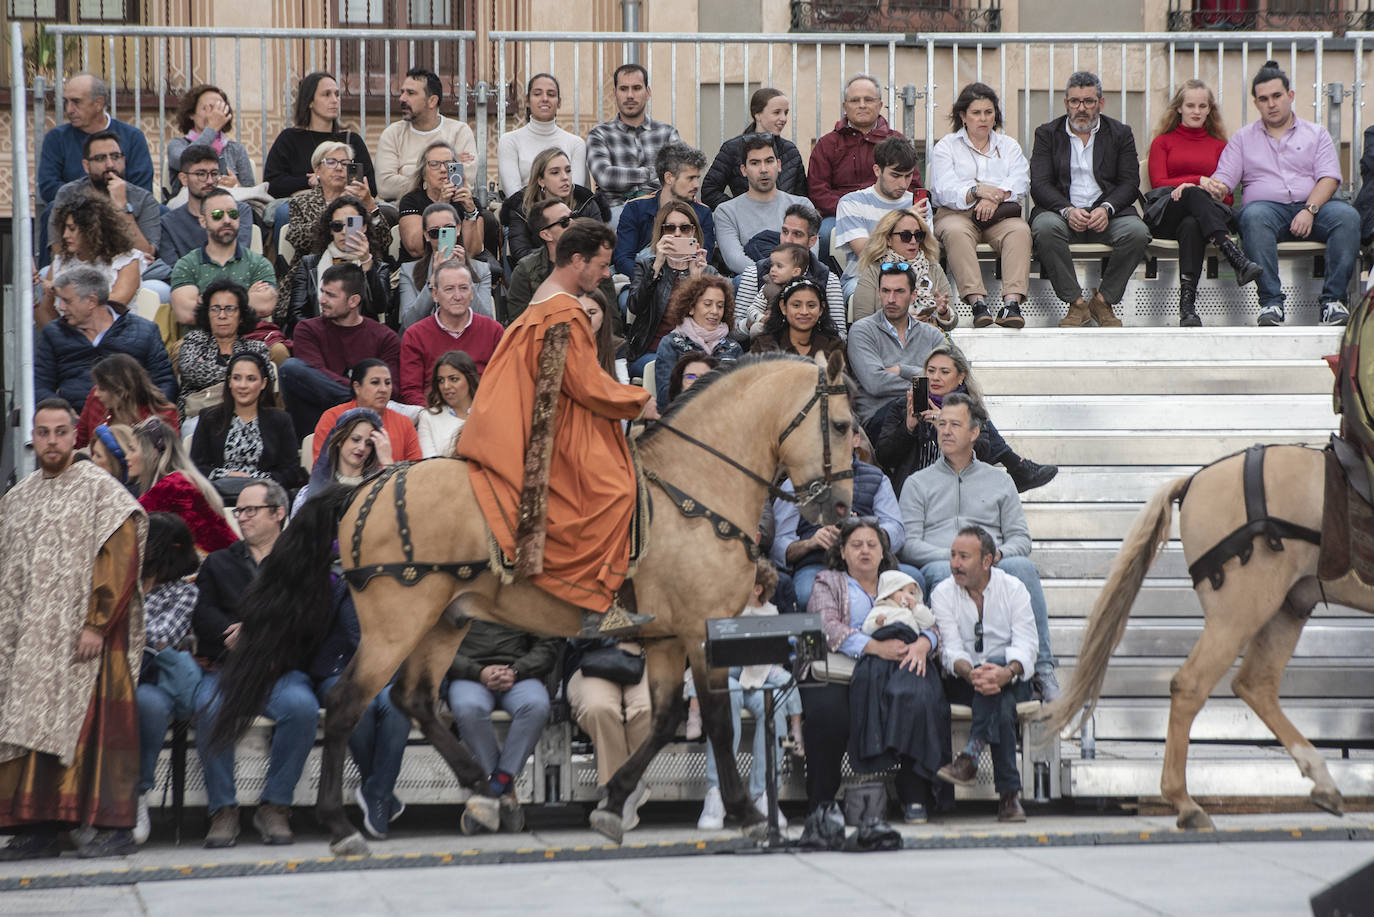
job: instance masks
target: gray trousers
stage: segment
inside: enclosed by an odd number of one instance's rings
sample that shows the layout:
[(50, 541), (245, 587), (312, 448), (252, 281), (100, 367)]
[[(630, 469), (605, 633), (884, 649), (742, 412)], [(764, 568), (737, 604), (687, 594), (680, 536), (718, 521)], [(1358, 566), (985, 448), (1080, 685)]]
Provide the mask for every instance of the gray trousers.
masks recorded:
[[(474, 754), (488, 775), (499, 771), (518, 776), (534, 748), (548, 719), (550, 708), (548, 689), (541, 680), (530, 678), (517, 681), (510, 690), (497, 695), (478, 682), (456, 679), (450, 682), (448, 690), (449, 704), (458, 726), (460, 738)], [(513, 717), (504, 747), (499, 746), (491, 720), (491, 714), (498, 704)]]
[(1057, 213), (1043, 211), (1036, 215), (1032, 223), (1033, 244), (1036, 256), (1059, 299), (1070, 304), (1082, 297), (1083, 289), (1075, 269), (1069, 246), (1074, 243), (1095, 243), (1109, 245), (1113, 249), (1102, 275), (1099, 291), (1108, 304), (1115, 305), (1121, 301), (1129, 278), (1144, 258), (1151, 235), (1143, 221), (1133, 211), (1112, 217), (1104, 232), (1075, 232), (1070, 229), (1066, 220)]

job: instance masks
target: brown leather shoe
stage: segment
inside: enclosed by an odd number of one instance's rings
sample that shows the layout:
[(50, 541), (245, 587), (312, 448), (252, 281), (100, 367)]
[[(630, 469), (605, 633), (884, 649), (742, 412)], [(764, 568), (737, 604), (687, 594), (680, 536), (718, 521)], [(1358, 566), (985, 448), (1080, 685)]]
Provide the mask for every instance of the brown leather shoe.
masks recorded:
[(961, 786), (971, 786), (975, 781), (977, 772), (976, 763), (968, 753), (962, 752), (956, 756), (952, 762), (939, 769), (937, 775), (941, 780)]
[(1097, 322), (1099, 327), (1122, 327), (1122, 322), (1115, 314), (1111, 305), (1101, 296), (1100, 292), (1096, 291), (1088, 304), (1088, 309), (1093, 320)]
[(294, 843), (294, 837), (289, 825), (290, 807), (276, 804), (261, 803), (254, 813), (253, 826), (261, 835), (263, 843), (269, 845), (285, 845)]
[(210, 827), (205, 838), (204, 844), (205, 848), (225, 848), (234, 846), (240, 831), (240, 822), (238, 806), (233, 805), (222, 807), (212, 814)]
[(1019, 792), (1013, 790), (1012, 792), (1000, 794), (1000, 799), (998, 811), (998, 822), (1026, 822), (1026, 815), (1019, 799)]
[(1092, 317), (1087, 304), (1081, 297), (1070, 304), (1066, 316), (1058, 322), (1059, 327), (1085, 327), (1090, 325)]

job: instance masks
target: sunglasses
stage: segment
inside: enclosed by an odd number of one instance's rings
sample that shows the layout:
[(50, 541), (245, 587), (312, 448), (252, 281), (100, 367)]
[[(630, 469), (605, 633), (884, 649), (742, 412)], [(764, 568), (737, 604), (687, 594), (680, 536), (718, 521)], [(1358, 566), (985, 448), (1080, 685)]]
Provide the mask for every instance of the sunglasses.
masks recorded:
[(343, 232), (346, 226), (345, 221), (339, 220), (332, 220), (329, 225), (330, 231), (333, 232)]
[(883, 262), (880, 267), (880, 272), (884, 274), (898, 273), (903, 274), (911, 271), (911, 265), (906, 262)]
[(984, 643), (983, 621), (980, 619), (975, 623), (974, 634), (975, 640), (974, 647), (974, 651), (979, 654), (983, 653)]
[(437, 241), (440, 235), (441, 229), (446, 228), (456, 228), (456, 224), (455, 226), (441, 227), (433, 227), (427, 230), (426, 231), (426, 235), (429, 239)]
[(664, 234), (669, 234), (682, 235), (696, 232), (694, 228), (690, 223), (663, 223), (662, 230)]
[(560, 219), (550, 222), (541, 228), (541, 232), (554, 227), (558, 227), (565, 230), (569, 227), (573, 219), (572, 215), (568, 215)]
[(227, 216), (231, 219), (238, 220), (240, 213), (239, 209), (213, 209), (209, 211), (209, 215), (212, 220), (219, 220)]
[(909, 244), (914, 241), (919, 242), (923, 242), (926, 237), (926, 233), (921, 230), (912, 231), (910, 230), (891, 232), (891, 236), (899, 239), (905, 243)]

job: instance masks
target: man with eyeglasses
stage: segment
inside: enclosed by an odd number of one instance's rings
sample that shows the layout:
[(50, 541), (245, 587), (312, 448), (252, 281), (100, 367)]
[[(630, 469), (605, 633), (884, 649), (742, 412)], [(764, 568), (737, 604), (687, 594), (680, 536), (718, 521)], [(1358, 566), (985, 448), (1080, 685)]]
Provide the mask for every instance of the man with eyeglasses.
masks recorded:
[(173, 267), (171, 274), (171, 311), (176, 320), (184, 325), (193, 325), (195, 308), (202, 290), (215, 280), (225, 276), (248, 289), (250, 306), (259, 319), (269, 319), (277, 303), (276, 272), (264, 257), (253, 252), (239, 242), (241, 220), (250, 218), (246, 212), (247, 204), (239, 204), (228, 189), (218, 187), (209, 191), (200, 202), (199, 222), (206, 234), (205, 244), (184, 254)]
[(873, 185), (844, 194), (836, 206), (834, 245), (850, 252), (841, 284), (846, 299), (853, 295), (858, 279), (858, 259), (879, 220), (890, 211), (915, 207), (923, 215), (927, 226), (931, 221), (929, 207), (925, 201), (926, 191), (911, 189), (912, 179), (917, 173), (916, 151), (911, 142), (901, 135), (893, 135), (884, 139), (873, 148)]
[(437, 74), (418, 66), (407, 71), (401, 85), (399, 100), (401, 120), (388, 125), (380, 135), (376, 160), (376, 177), (380, 196), (387, 201), (397, 201), (414, 187), (418, 157), (430, 143), (441, 140), (450, 144), (456, 152), (458, 161), (470, 165), (476, 161), (476, 142), (472, 128), (462, 121), (445, 117), (439, 111), (443, 96), (442, 82)]
[(1034, 672), (1034, 685), (1047, 703), (1057, 699), (1061, 691), (1054, 671), (1056, 664), (1051, 647), (1047, 605), (1039, 575), (1029, 556), (1032, 544), (1020, 498), (1012, 478), (977, 458), (973, 447), (988, 419), (982, 403), (967, 394), (955, 392), (944, 396), (936, 426), (941, 459), (906, 478), (899, 499), (907, 540), (897, 555), (920, 570), (925, 594), (933, 596), (940, 583), (951, 576), (950, 550), (959, 532), (968, 525), (982, 526), (994, 540), (993, 565), (1022, 584), (1027, 593), (1037, 639), (1036, 648), (1022, 667), (1022, 677)]
[[(534, 293), (553, 271), (555, 251), (558, 240), (573, 221), (571, 210), (560, 198), (545, 198), (535, 203), (527, 217), (527, 222), (544, 244), (520, 260), (512, 273), (506, 298), (506, 321), (511, 322), (521, 315), (530, 302)], [(601, 281), (598, 288), (606, 298), (607, 303), (616, 303), (616, 295), (613, 281), (608, 277)], [(623, 334), (623, 317), (618, 309), (611, 309), (607, 318), (613, 322), (615, 334)]]
[(930, 602), (940, 632), (946, 694), (951, 703), (968, 705), (973, 709), (969, 740), (964, 750), (936, 773), (945, 782), (969, 787), (976, 781), (977, 763), (985, 747), (991, 749), (995, 788), (999, 795), (998, 821), (1019, 823), (1027, 818), (1019, 800), (1021, 782), (1016, 756), (1017, 704), (1030, 699), (1031, 692), (1025, 676), (1036, 655), (1036, 625), (1026, 587), (993, 564), (999, 552), (990, 533), (977, 524), (960, 527), (949, 550), (951, 576), (936, 586)]
[[(260, 478), (243, 487), (233, 511), (243, 535), (242, 539), (205, 557), (197, 578), (198, 600), (191, 619), (200, 654), (213, 662), (197, 689), (195, 698), (197, 750), (202, 763), (210, 822), (204, 846), (217, 849), (235, 845), (241, 827), (235, 783), (234, 748), (211, 748), (209, 742), (217, 712), (215, 697), (225, 656), (237, 645), (241, 628), (240, 602), (280, 535), (287, 519), (288, 496), (278, 482)], [(268, 845), (294, 842), (288, 819), (294, 792), (315, 739), (319, 707), (311, 677), (302, 670), (289, 670), (276, 681), (261, 715), (275, 721), (266, 780), (252, 824)]]
[[(158, 251), (160, 259), (165, 262), (170, 270), (183, 255), (205, 244), (206, 231), (200, 220), (206, 196), (219, 186), (221, 175), (218, 155), (211, 146), (194, 143), (183, 150), (178, 167), (179, 182), (187, 191), (186, 203), (167, 212), (161, 219), (162, 236)], [(243, 210), (240, 215), (237, 240), (242, 249), (248, 250), (251, 244), (252, 219), (250, 214)]]
[(617, 235), (613, 259), (615, 271), (628, 277), (633, 277), (635, 258), (651, 244), (654, 220), (662, 206), (674, 200), (689, 204), (693, 208), (703, 232), (703, 248), (709, 261), (715, 249), (716, 234), (713, 216), (710, 209), (696, 199), (707, 162), (703, 152), (675, 139), (658, 150), (654, 162), (654, 173), (662, 184), (657, 194), (640, 197), (625, 204), (617, 220), (613, 215), (611, 223)]
[(734, 197), (719, 205), (714, 212), (722, 260), (733, 273), (740, 274), (753, 267), (759, 258), (766, 257), (778, 243), (778, 227), (790, 205), (810, 203), (807, 199), (780, 190), (777, 186), (780, 165), (771, 134), (756, 133), (743, 137), (740, 147), (741, 163), (740, 172), (748, 182), (748, 192)]
[[(1150, 236), (1134, 205), (1139, 195), (1140, 175), (1136, 144), (1130, 127), (1102, 114), (1103, 97), (1100, 79), (1092, 72), (1080, 71), (1071, 74), (1064, 93), (1066, 114), (1036, 129), (1030, 168), (1030, 189), (1035, 206), (1031, 220), (1034, 250), (1057, 295), (1069, 308), (1059, 327), (1120, 327), (1122, 323), (1112, 308), (1122, 300), (1127, 282), (1145, 255)], [(1113, 249), (1102, 272), (1100, 287), (1085, 301), (1070, 246), (1074, 243), (1105, 243)]]

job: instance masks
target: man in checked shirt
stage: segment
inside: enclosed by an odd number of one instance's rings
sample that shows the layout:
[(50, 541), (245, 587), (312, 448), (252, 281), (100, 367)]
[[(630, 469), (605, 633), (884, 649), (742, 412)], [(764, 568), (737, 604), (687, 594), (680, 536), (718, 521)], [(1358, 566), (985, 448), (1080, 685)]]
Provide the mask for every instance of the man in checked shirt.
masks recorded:
[(668, 143), (682, 139), (672, 125), (648, 119), (646, 111), (651, 94), (646, 69), (637, 64), (625, 64), (614, 70), (613, 79), (618, 117), (593, 127), (587, 138), (587, 157), (588, 169), (611, 212), (610, 226), (616, 227), (622, 207), (629, 199), (657, 192), (659, 185), (654, 165), (659, 149)]

